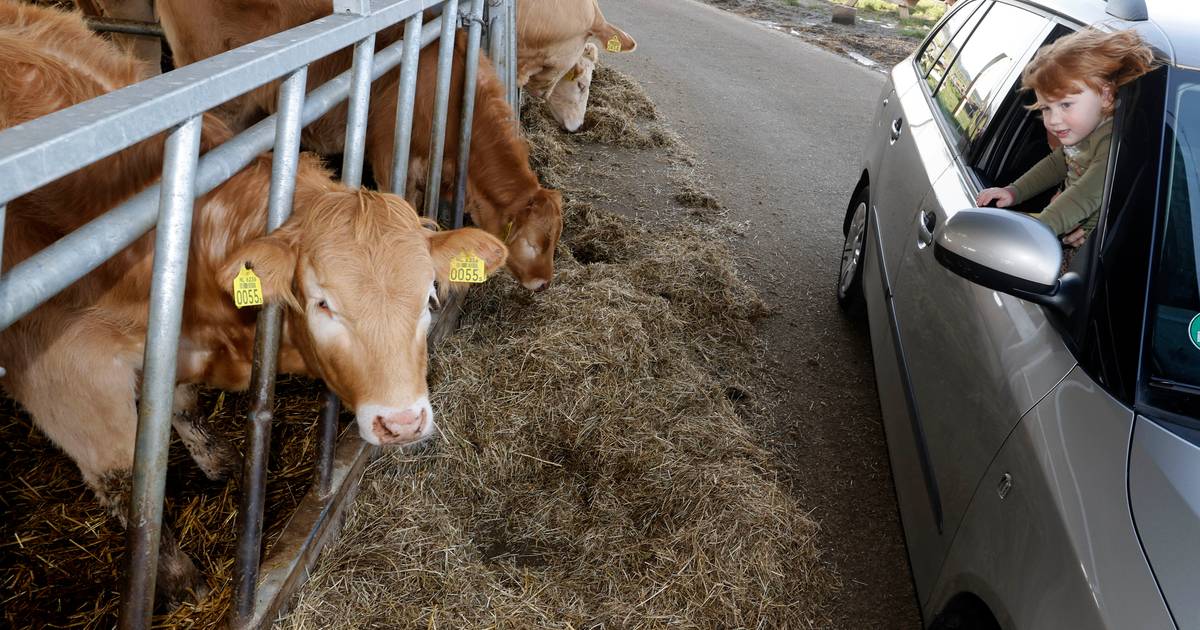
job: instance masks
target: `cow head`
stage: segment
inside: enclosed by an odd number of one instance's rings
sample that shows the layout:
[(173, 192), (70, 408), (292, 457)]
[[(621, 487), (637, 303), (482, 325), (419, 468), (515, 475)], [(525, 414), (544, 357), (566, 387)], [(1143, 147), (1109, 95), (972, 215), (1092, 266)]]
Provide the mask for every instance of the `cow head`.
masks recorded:
[(561, 193), (540, 187), (524, 206), (499, 214), (497, 225), (485, 225), (489, 232), (501, 235), (508, 249), (507, 266), (521, 284), (530, 290), (541, 291), (549, 287), (554, 273), (553, 260), (557, 244), (563, 228)]
[(473, 228), (441, 232), (426, 229), (411, 206), (398, 196), (336, 187), (296, 203), (296, 214), (277, 231), (244, 244), (226, 260), (220, 280), (228, 288), (244, 264), (260, 276), (264, 300), (286, 304), (288, 340), (300, 350), (310, 371), (321, 378), (355, 413), (360, 434), (369, 444), (407, 444), (425, 439), (435, 428), (426, 382), (427, 334), (431, 318), (430, 305), (436, 302), (435, 279), (442, 288), (449, 285), (450, 260), (465, 252), (482, 258), (489, 273), (505, 263), (506, 249), (497, 238)]
[(599, 53), (596, 45), (588, 41), (579, 60), (559, 80), (550, 93), (548, 102), (552, 115), (567, 132), (575, 132), (582, 126), (587, 107), (592, 79)]

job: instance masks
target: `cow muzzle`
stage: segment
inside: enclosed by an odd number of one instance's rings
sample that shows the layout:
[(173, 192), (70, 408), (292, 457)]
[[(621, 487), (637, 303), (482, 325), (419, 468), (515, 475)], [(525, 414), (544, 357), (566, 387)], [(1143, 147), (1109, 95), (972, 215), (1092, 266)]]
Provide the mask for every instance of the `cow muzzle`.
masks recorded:
[(392, 407), (370, 404), (360, 406), (356, 414), (356, 419), (362, 439), (370, 444), (379, 445), (400, 446), (417, 443), (432, 435), (436, 427), (432, 410), (427, 398), (423, 397), (407, 408)]

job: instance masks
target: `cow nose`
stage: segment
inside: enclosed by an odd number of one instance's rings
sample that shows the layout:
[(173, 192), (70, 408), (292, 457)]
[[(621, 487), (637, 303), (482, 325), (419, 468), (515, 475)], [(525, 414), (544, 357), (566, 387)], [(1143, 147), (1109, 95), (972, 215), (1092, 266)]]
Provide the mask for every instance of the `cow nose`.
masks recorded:
[(407, 408), (396, 408), (371, 405), (362, 407), (358, 419), (361, 434), (366, 441), (380, 445), (402, 445), (419, 441), (431, 434), (433, 428), (432, 411), (425, 399)]
[(537, 278), (526, 280), (523, 284), (526, 288), (534, 292), (541, 292), (545, 290), (549, 287), (550, 281), (545, 279)]

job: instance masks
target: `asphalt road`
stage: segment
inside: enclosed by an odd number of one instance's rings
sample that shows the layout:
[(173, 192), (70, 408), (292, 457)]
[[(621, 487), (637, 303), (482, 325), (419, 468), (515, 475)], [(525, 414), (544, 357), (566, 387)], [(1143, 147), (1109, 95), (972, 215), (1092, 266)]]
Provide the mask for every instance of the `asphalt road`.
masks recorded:
[(631, 54), (606, 54), (601, 60), (639, 80), (668, 122), (699, 155), (701, 177), (735, 222), (749, 221), (748, 236), (735, 244), (742, 271), (780, 312), (767, 321), (763, 331), (785, 387), (772, 447), (792, 471), (791, 488), (820, 522), (826, 557), (844, 579), (835, 614), (840, 628), (914, 628), (919, 619), (895, 504), (866, 333), (841, 318), (832, 294), (842, 242), (841, 225), (849, 195), (858, 175), (860, 153), (884, 79), (880, 73), (743, 18), (691, 0), (603, 0), (604, 15), (636, 38), (639, 48)]

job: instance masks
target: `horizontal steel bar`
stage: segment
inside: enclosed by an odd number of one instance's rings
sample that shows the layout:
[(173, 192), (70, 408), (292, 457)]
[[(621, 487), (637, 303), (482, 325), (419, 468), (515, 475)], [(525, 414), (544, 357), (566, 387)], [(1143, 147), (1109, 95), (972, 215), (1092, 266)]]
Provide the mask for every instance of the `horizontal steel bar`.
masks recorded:
[[(159, 188), (156, 184), (18, 264), (0, 278), (0, 330), (6, 328), (137, 240), (153, 226), (156, 218)], [(205, 154), (200, 160), (196, 186), (198, 196), (211, 191), (273, 146), (276, 115), (272, 115)], [(348, 97), (351, 70), (347, 71), (309, 93), (304, 104), (302, 122), (306, 127)], [(398, 66), (402, 58), (403, 40), (378, 52), (372, 68), (372, 81)], [(438, 38), (441, 21), (439, 17), (425, 26), (421, 33), (422, 47)]]
[(108, 32), (160, 38), (164, 38), (164, 32), (162, 27), (159, 23), (106, 17), (99, 17), (85, 16), (84, 20), (89, 29), (98, 32)]
[(348, 46), (436, 4), (439, 0), (374, 0), (370, 16), (332, 15), (147, 80), (0, 132), (0, 203), (4, 203), (143, 140), (255, 88)]

